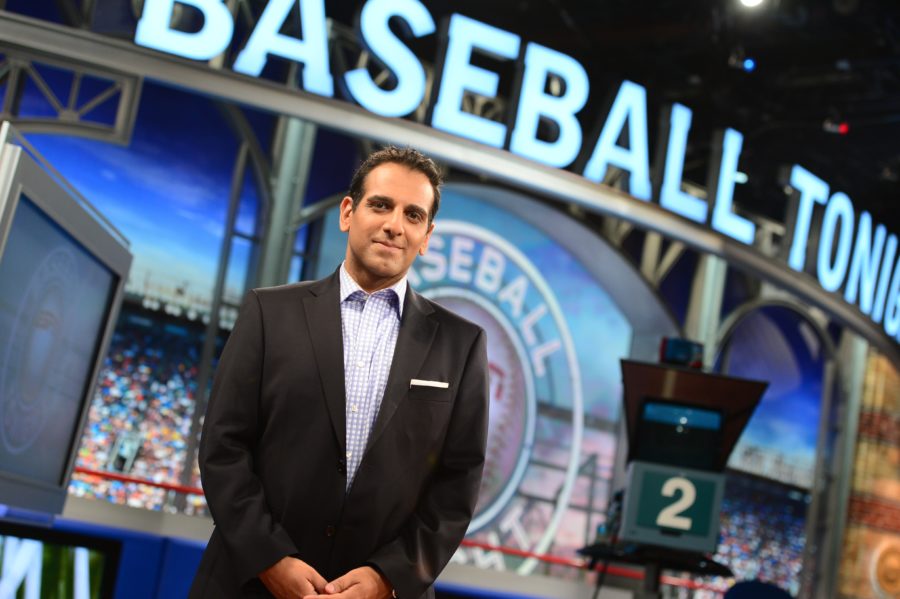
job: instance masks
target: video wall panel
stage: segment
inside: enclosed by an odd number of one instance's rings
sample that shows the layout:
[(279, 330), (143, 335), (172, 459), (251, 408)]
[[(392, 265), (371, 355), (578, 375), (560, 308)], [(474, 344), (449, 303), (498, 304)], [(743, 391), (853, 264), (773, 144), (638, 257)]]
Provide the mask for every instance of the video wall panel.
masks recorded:
[(114, 540), (59, 531), (48, 528), (22, 525), (8, 522), (0, 522), (0, 595), (11, 598), (106, 599), (113, 596), (122, 544)]
[(20, 198), (0, 264), (0, 469), (53, 486), (63, 486), (72, 445), (77, 444), (78, 426), (83, 407), (82, 400), (90, 383), (98, 350), (96, 330), (102, 330), (119, 278), (74, 238), (56, 224), (33, 202), (24, 195)]

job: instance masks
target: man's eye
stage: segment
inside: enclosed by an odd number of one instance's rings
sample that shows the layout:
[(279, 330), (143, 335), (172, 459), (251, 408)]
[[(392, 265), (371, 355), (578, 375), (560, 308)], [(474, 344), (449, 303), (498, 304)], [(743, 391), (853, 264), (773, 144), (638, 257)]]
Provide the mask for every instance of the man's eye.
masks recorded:
[(408, 215), (409, 220), (417, 223), (422, 221), (423, 217), (421, 213), (417, 212), (409, 212)]
[(382, 201), (376, 200), (371, 200), (373, 201), (369, 201), (370, 208), (371, 207), (375, 209), (382, 209), (386, 207), (386, 203)]

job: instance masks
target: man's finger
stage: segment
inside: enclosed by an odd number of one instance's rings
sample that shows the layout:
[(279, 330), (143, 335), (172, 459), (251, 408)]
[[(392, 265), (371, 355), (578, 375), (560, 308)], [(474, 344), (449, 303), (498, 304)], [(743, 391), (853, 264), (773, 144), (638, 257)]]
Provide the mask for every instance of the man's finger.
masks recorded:
[(310, 574), (309, 579), (310, 583), (315, 587), (315, 591), (319, 593), (327, 592), (325, 590), (328, 581), (316, 571), (312, 570)]
[(314, 584), (305, 578), (301, 578), (299, 582), (300, 587), (300, 591), (303, 596), (314, 595), (318, 593), (318, 589), (314, 585)]
[(325, 584), (325, 593), (330, 595), (344, 592), (346, 590), (354, 583), (352, 579), (349, 575), (345, 575)]
[(316, 599), (363, 599), (359, 594), (357, 585), (351, 585), (342, 591), (334, 593), (329, 593), (318, 595)]

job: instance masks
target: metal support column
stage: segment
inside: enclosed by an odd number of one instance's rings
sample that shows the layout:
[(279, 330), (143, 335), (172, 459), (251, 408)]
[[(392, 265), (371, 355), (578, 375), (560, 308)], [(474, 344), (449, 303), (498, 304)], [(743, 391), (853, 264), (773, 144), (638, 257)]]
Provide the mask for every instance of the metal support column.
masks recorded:
[(839, 419), (834, 419), (834, 402), (838, 400), (834, 392), (837, 367), (833, 355), (829, 355), (824, 365), (822, 381), (822, 389), (814, 474), (810, 491), (811, 499), (806, 515), (805, 535), (806, 539), (802, 559), (803, 569), (800, 575), (800, 591), (798, 596), (803, 599), (813, 599), (816, 587), (827, 586), (818, 582), (823, 580), (822, 572), (830, 571), (822, 559), (828, 552), (822, 543), (828, 538), (833, 519), (829, 507), (834, 503), (829, 499), (834, 496), (830, 491), (835, 487), (834, 470), (834, 458), (829, 464), (826, 458), (834, 455), (835, 447), (830, 447), (832, 430), (836, 430), (840, 435), (843, 425)]
[[(232, 176), (231, 188), (225, 226), (225, 233), (222, 239), (214, 288), (208, 322), (206, 328), (194, 398), (195, 402), (190, 431), (187, 438), (186, 456), (179, 482), (182, 486), (193, 486), (193, 468), (198, 450), (201, 426), (201, 419), (205, 413), (208, 399), (207, 394), (207, 387), (212, 374), (212, 362), (216, 347), (216, 342), (220, 327), (220, 313), (223, 306), (223, 298), (227, 276), (227, 270), (230, 259), (245, 172), (249, 153), (248, 143), (244, 142), (239, 148)], [(186, 497), (180, 494), (176, 501), (176, 508), (180, 511), (185, 511)]]
[(313, 124), (296, 118), (283, 117), (277, 136), (273, 188), (273, 201), (262, 244), (262, 255), (257, 286), (270, 286), (286, 283), (296, 231), (292, 224), (293, 216), (299, 212), (303, 203), (311, 167), (316, 128)]
[(835, 445), (835, 475), (831, 486), (832, 498), (829, 502), (832, 516), (830, 528), (822, 542), (819, 560), (820, 581), (815, 593), (815, 597), (827, 598), (837, 596), (840, 565), (845, 537), (849, 501), (851, 492), (857, 445), (859, 423), (869, 346), (867, 341), (848, 329), (844, 329), (838, 349), (837, 361), (840, 365), (839, 394), (843, 400), (836, 420), (843, 424)]
[(717, 350), (716, 344), (720, 323), (720, 316), (727, 269), (727, 263), (721, 258), (711, 255), (703, 255), (699, 259), (692, 286), (690, 300), (684, 325), (684, 333), (686, 337), (704, 344), (704, 366), (708, 368), (712, 366), (712, 362)]

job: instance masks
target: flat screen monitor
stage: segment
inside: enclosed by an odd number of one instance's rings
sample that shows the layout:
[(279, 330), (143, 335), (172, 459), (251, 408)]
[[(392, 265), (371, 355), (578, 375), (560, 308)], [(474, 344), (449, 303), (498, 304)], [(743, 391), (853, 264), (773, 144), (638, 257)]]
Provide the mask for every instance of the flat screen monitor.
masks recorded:
[(0, 158), (4, 179), (0, 185), (0, 258), (0, 505), (53, 514), (62, 512), (66, 490), (101, 359), (105, 353), (131, 258), (126, 246), (85, 203), (72, 195), (19, 146), (4, 144)]
[(723, 421), (722, 412), (715, 410), (651, 398), (644, 401), (640, 415), (635, 457), (639, 460), (703, 470), (715, 470), (716, 451), (711, 450), (720, 446)]
[(111, 599), (114, 595), (122, 544), (119, 540), (42, 526), (30, 526), (0, 521), (0, 569), (3, 573), (0, 593), (4, 597), (53, 597), (61, 599)]

